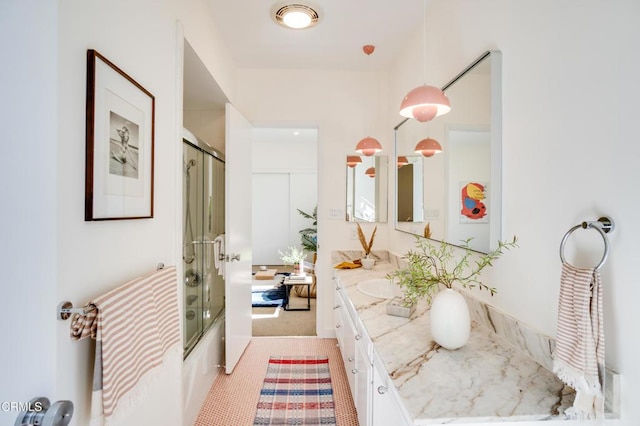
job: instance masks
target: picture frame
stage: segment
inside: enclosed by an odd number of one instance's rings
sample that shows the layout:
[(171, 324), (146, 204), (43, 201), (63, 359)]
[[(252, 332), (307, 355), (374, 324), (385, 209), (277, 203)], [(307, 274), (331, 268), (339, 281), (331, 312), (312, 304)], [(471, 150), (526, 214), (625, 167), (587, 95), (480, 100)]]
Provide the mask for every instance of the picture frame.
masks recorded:
[(482, 181), (462, 181), (459, 183), (460, 205), (460, 214), (459, 216), (461, 224), (474, 224), (489, 223), (488, 198), (488, 182)]
[(86, 118), (85, 221), (94, 221), (153, 218), (154, 208), (154, 141), (155, 97), (131, 77), (95, 50), (87, 49)]

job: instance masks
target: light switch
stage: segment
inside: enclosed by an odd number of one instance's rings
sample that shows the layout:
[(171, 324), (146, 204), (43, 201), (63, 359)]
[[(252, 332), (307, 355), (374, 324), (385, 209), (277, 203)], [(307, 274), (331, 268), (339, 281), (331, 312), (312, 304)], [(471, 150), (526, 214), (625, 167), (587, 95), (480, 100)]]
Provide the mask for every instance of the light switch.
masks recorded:
[(337, 208), (330, 208), (329, 210), (329, 214), (328, 218), (331, 219), (343, 219), (345, 218), (345, 214), (343, 209)]

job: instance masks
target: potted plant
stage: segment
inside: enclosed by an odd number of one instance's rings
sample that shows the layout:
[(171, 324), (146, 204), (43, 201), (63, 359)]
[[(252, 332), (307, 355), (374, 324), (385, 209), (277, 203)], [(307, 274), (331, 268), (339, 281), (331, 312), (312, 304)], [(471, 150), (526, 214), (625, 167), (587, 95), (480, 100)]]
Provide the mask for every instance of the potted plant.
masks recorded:
[(292, 265), (294, 269), (294, 273), (298, 272), (300, 275), (304, 274), (304, 265), (305, 253), (304, 249), (299, 248), (295, 246), (289, 246), (285, 252), (278, 251), (281, 259), (284, 265)]
[(473, 251), (469, 246), (471, 239), (463, 240), (461, 256), (452, 245), (442, 242), (436, 243), (421, 237), (416, 237), (416, 249), (408, 251), (405, 257), (408, 264), (407, 268), (397, 270), (387, 275), (388, 279), (394, 279), (403, 290), (406, 304), (411, 305), (424, 297), (431, 305), (430, 311), (431, 321), (431, 333), (435, 342), (448, 349), (456, 349), (466, 344), (470, 333), (470, 318), (465, 298), (454, 289), (456, 283), (464, 288), (476, 288), (489, 291), (492, 296), (496, 293), (496, 289), (488, 286), (479, 279), (482, 271), (503, 254), (504, 250), (517, 247), (517, 239), (515, 235), (511, 241), (499, 241), (496, 249), (484, 254)]
[(302, 216), (307, 219), (311, 219), (313, 222), (311, 226), (298, 231), (301, 238), (301, 244), (303, 248), (306, 252), (314, 253), (314, 264), (315, 264), (317, 253), (317, 207), (316, 205), (311, 213), (307, 213), (301, 210), (302, 209), (297, 209)]
[(368, 243), (361, 226), (356, 222), (357, 227), (357, 231), (359, 239), (364, 251), (364, 256), (361, 260), (362, 266), (366, 269), (372, 269), (375, 263), (375, 259), (371, 258), (370, 255), (372, 247), (377, 230), (377, 225), (375, 226)]

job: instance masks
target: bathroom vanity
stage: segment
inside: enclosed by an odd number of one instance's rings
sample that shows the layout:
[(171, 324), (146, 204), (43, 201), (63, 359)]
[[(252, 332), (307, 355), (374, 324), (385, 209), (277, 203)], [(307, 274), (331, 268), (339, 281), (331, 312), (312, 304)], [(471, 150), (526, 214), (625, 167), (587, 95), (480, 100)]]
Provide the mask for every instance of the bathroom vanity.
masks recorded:
[[(430, 339), (428, 305), (422, 300), (409, 318), (388, 315), (385, 308), (389, 300), (371, 296), (358, 289), (358, 283), (368, 279), (382, 278), (398, 267), (396, 258), (381, 251), (378, 261), (372, 270), (334, 270), (335, 298), (334, 308), (336, 335), (342, 354), (360, 425), (414, 425), (456, 423), (482, 423), (487, 422), (561, 420), (563, 411), (573, 403), (574, 392), (555, 377), (552, 372), (524, 351), (512, 345), (498, 333), (482, 324), (482, 316), (489, 317), (490, 313), (471, 299), (469, 305), (473, 320), (471, 336), (466, 346), (454, 351), (445, 350)], [(346, 258), (343, 252), (334, 252), (333, 260), (338, 263)]]

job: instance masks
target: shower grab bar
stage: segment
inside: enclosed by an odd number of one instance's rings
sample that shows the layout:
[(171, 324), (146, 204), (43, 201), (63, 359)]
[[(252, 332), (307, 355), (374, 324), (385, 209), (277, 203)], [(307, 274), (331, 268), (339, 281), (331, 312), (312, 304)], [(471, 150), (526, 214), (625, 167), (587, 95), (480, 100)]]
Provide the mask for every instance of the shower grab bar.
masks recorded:
[[(201, 245), (208, 244), (212, 244), (210, 245), (216, 244), (216, 240), (205, 240), (201, 241), (195, 240), (185, 244), (185, 247), (191, 245), (196, 245), (203, 244)], [(225, 255), (221, 253), (218, 257), (218, 260), (225, 260)], [(191, 260), (192, 261), (196, 258)], [(190, 263), (192, 263), (191, 262), (187, 262)]]
[(597, 270), (606, 262), (609, 252), (609, 243), (606, 234), (613, 231), (615, 228), (615, 222), (609, 217), (601, 217), (596, 221), (584, 221), (581, 223), (572, 227), (564, 236), (561, 241), (559, 253), (562, 264), (567, 263), (564, 256), (564, 248), (567, 240), (571, 233), (580, 228), (587, 229), (591, 228), (596, 230), (602, 236), (604, 243), (604, 251), (603, 256), (599, 263), (593, 268)]
[(217, 241), (211, 240), (205, 240), (201, 241), (197, 240), (195, 240), (185, 244), (185, 246), (189, 245), (208, 244), (213, 244)]
[[(57, 311), (56, 310), (58, 320), (66, 320), (70, 318), (74, 314), (85, 315), (95, 310), (95, 306), (87, 306), (79, 308), (74, 308), (72, 302), (68, 301), (63, 301), (58, 304)], [(157, 266), (156, 270), (160, 270), (165, 267), (164, 263), (160, 262)]]

